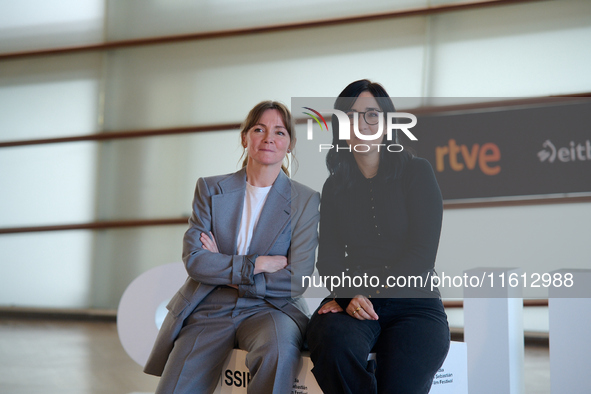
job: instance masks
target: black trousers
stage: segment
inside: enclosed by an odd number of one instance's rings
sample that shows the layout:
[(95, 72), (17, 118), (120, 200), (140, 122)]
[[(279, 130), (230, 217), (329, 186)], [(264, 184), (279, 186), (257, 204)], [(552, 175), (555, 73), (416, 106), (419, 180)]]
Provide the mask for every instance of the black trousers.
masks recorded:
[[(443, 363), (449, 349), (450, 336), (447, 318), (441, 300), (436, 298), (392, 299), (372, 299), (373, 306), (380, 319), (376, 321), (361, 321), (349, 316), (346, 312), (322, 314), (314, 313), (308, 327), (308, 343), (314, 367), (312, 371), (323, 392), (327, 394), (352, 394), (397, 393), (410, 394), (429, 393), (434, 375)], [(371, 351), (376, 352), (376, 368), (374, 373), (372, 363), (367, 361), (368, 356)]]

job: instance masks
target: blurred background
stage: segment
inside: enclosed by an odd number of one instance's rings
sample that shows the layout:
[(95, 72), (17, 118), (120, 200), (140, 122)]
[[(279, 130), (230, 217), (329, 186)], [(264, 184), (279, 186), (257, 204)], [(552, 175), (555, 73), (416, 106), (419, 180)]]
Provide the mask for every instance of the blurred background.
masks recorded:
[[(415, 97), (423, 107), (436, 97), (457, 97), (458, 104), (476, 98), (530, 98), (591, 92), (591, 1), (528, 1), (521, 4), (463, 8), (463, 1), (262, 1), (183, 1), (25, 0), (0, 2), (0, 142), (17, 142), (0, 146), (0, 306), (115, 309), (126, 285), (148, 268), (180, 260), (182, 238), (197, 177), (236, 171), (241, 153), (236, 125), (242, 121), (251, 107), (262, 99), (276, 99), (290, 105), (291, 97), (335, 97), (352, 80), (367, 78), (382, 83), (394, 97)], [(446, 209), (437, 269), (456, 275), (473, 266), (516, 266), (539, 273), (566, 267), (590, 267), (591, 202), (573, 203)], [(127, 138), (125, 133), (157, 130), (163, 135)], [(345, 19), (374, 14), (366, 21), (353, 23)], [(264, 30), (276, 25), (292, 25), (291, 29)], [(306, 170), (293, 176), (306, 183)], [(175, 129), (188, 130), (195, 133), (173, 134)], [(325, 167), (315, 169), (325, 176)]]
[[(292, 97), (335, 97), (351, 81), (366, 78), (382, 83), (393, 97), (417, 98), (417, 106), (429, 106), (437, 97), (456, 98), (457, 104), (482, 99), (585, 95), (591, 92), (591, 2), (587, 0), (521, 1), (402, 0), (398, 1), (171, 0), (0, 0), (0, 305), (1, 309), (114, 312), (124, 290), (134, 278), (153, 267), (181, 260), (181, 243), (197, 177), (236, 171), (241, 153), (237, 126), (255, 103), (270, 98), (290, 105)], [(591, 200), (566, 198), (549, 203), (515, 204), (446, 209), (436, 269), (455, 275), (477, 266), (520, 267), (526, 272), (547, 272), (561, 268), (590, 268)], [(544, 318), (526, 323), (528, 330), (548, 332)], [(443, 293), (447, 300), (461, 300), (461, 293)], [(304, 170), (294, 178), (306, 182)], [(327, 174), (322, 165), (316, 171)]]

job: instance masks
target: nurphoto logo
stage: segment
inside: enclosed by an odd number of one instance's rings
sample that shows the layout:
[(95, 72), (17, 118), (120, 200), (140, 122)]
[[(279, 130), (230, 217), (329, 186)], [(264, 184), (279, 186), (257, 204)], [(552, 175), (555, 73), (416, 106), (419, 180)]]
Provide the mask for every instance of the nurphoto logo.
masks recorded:
[[(314, 121), (317, 123), (321, 131), (329, 129), (326, 121), (322, 114), (330, 114), (335, 115), (339, 123), (339, 140), (346, 141), (351, 139), (351, 121), (353, 121), (353, 132), (358, 139), (365, 141), (373, 141), (381, 137), (384, 132), (384, 123), (388, 142), (393, 140), (394, 130), (400, 130), (411, 140), (415, 141), (419, 140), (408, 130), (417, 124), (417, 119), (415, 115), (403, 112), (391, 112), (385, 113), (377, 110), (373, 110), (365, 112), (345, 112), (335, 109), (322, 110), (318, 111), (309, 107), (301, 107), (311, 112), (302, 112), (312, 118), (307, 120), (307, 139), (312, 141), (313, 137)], [(354, 151), (361, 152), (369, 151), (370, 146), (377, 146), (379, 151), (384, 146), (389, 152), (399, 152), (403, 150), (402, 145), (395, 143), (386, 145), (381, 143), (379, 144), (358, 144), (353, 147)], [(359, 119), (362, 115), (367, 125), (377, 125), (377, 131), (373, 134), (364, 134), (359, 131)], [(327, 149), (329, 150), (335, 147), (331, 144), (319, 144), (319, 150)], [(411, 121), (407, 123), (397, 123), (397, 119), (407, 119)], [(337, 146), (337, 151), (345, 148)], [(347, 148), (351, 151), (351, 146)]]

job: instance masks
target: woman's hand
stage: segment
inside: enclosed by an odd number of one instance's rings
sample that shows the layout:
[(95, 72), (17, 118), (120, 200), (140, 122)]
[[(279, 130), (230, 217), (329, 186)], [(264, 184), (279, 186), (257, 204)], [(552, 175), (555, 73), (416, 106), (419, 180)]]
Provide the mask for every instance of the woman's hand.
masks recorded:
[[(286, 267), (287, 265), (287, 258), (284, 256), (258, 256), (255, 262), (254, 274), (256, 274), (264, 272), (269, 273), (273, 273)], [(209, 231), (209, 234), (202, 232), (200, 238), (202, 244), (202, 248), (209, 251), (213, 253), (219, 253), (215, 239), (214, 235)]]
[(258, 256), (255, 261), (255, 266), (253, 274), (256, 274), (264, 272), (269, 273), (273, 273), (282, 269), (287, 266), (287, 258), (284, 256)]
[[(201, 233), (200, 240), (202, 244), (202, 248), (207, 250), (213, 253), (219, 253), (219, 251), (217, 247), (213, 233), (209, 232), (209, 235), (205, 233)], [(236, 289), (238, 289), (238, 285), (229, 284), (226, 286), (232, 287)]]
[(350, 302), (346, 309), (346, 311), (350, 316), (359, 320), (378, 320), (378, 315), (375, 313), (372, 302), (366, 297), (361, 295), (356, 295)]
[[(256, 260), (253, 274), (256, 274), (264, 272), (269, 273), (273, 273), (287, 267), (287, 258), (284, 256), (258, 256)], [(202, 232), (200, 238), (202, 244), (202, 248), (213, 253), (219, 253), (214, 235), (209, 231), (209, 234)]]
[(335, 313), (342, 312), (343, 310), (338, 304), (336, 301), (333, 300), (326, 303), (318, 310), (318, 314)]
[(207, 250), (213, 253), (219, 253), (219, 251), (216, 244), (214, 235), (210, 232), (209, 231), (209, 235), (205, 233), (201, 233), (200, 240), (202, 244), (202, 248)]

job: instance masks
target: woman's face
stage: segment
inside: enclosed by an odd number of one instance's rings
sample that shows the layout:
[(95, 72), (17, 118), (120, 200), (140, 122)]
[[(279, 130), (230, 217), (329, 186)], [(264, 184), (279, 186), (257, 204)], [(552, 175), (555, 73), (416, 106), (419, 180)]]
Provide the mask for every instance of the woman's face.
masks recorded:
[(256, 124), (249, 129), (247, 133), (243, 135), (242, 142), (247, 151), (248, 157), (248, 164), (253, 165), (276, 166), (280, 168), (290, 146), (291, 139), (286, 127), (281, 116), (280, 112), (274, 109), (267, 109), (262, 115)]
[[(373, 111), (381, 111), (381, 110), (374, 96), (368, 91), (363, 91), (358, 97), (351, 109), (347, 113), (350, 118), (350, 135), (351, 137), (347, 142), (353, 149), (354, 154), (369, 154), (378, 153), (378, 146), (374, 146), (380, 144), (383, 138), (385, 127), (383, 127), (382, 132), (377, 135), (376, 134), (379, 128), (379, 124), (369, 124), (367, 123), (363, 113)], [(354, 125), (352, 117), (358, 117), (358, 129), (361, 135), (376, 135), (375, 139), (369, 140), (362, 140), (357, 137), (353, 129)], [(355, 146), (359, 144), (366, 145), (355, 150)], [(384, 116), (384, 114), (379, 115)]]

